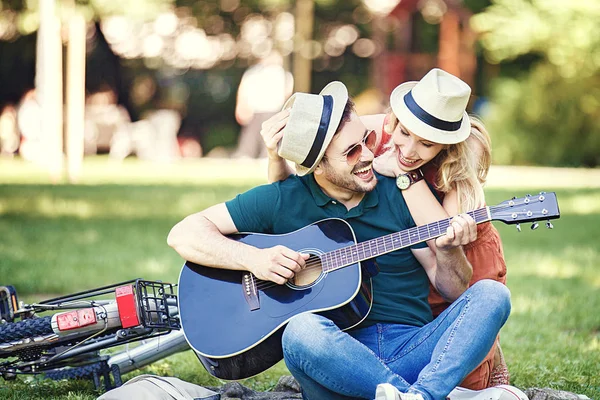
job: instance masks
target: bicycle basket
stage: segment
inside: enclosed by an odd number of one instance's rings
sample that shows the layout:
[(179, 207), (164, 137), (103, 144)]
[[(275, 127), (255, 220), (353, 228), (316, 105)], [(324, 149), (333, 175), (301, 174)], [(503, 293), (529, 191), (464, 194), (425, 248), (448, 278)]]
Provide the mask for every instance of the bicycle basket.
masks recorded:
[(180, 329), (180, 321), (176, 311), (177, 309), (177, 296), (174, 292), (174, 288), (172, 284), (155, 281), (138, 280), (136, 283), (136, 292), (138, 299), (141, 323), (147, 327), (161, 329)]

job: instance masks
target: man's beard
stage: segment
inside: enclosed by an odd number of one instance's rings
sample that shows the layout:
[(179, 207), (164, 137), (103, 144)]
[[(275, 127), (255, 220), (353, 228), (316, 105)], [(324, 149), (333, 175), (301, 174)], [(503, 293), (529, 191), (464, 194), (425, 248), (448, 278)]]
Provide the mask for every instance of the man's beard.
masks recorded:
[[(338, 172), (329, 164), (327, 159), (322, 159), (322, 165), (324, 172), (324, 178), (334, 185), (340, 188), (359, 193), (365, 193), (373, 190), (377, 181), (375, 177), (369, 182), (359, 181), (358, 182), (353, 173), (343, 175)], [(353, 169), (354, 172), (368, 166), (372, 163), (367, 162), (357, 163)]]

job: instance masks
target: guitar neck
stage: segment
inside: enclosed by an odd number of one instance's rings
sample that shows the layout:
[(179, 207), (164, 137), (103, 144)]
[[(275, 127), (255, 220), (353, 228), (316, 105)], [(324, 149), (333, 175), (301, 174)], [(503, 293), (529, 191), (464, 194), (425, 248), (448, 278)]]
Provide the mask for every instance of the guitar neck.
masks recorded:
[[(321, 255), (320, 257), (324, 271), (331, 271), (362, 261), (369, 259), (422, 242), (436, 238), (445, 234), (451, 222), (452, 218), (448, 218), (436, 222), (411, 228), (384, 236), (332, 251)], [(488, 207), (483, 207), (467, 213), (475, 220), (477, 224), (492, 220)]]

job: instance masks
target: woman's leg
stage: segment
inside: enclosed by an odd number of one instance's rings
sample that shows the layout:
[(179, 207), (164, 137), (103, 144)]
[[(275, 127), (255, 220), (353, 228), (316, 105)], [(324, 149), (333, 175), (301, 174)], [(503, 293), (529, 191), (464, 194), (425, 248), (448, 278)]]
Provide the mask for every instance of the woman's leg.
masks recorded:
[(488, 386), (490, 387), (500, 385), (510, 385), (510, 374), (500, 346), (499, 340), (497, 340), (496, 343), (494, 363), (491, 373), (489, 382)]

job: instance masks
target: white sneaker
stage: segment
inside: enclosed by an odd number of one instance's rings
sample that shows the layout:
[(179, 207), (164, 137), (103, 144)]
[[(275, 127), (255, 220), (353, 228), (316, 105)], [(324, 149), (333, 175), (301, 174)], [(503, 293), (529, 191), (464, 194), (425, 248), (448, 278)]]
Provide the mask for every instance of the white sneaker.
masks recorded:
[(513, 386), (507, 385), (499, 385), (496, 386), (477, 391), (460, 387), (456, 387), (447, 397), (447, 400), (529, 400), (527, 395), (519, 389)]
[(409, 393), (403, 393), (399, 391), (392, 385), (388, 383), (378, 384), (376, 391), (376, 395), (375, 400), (424, 400), (421, 394)]

